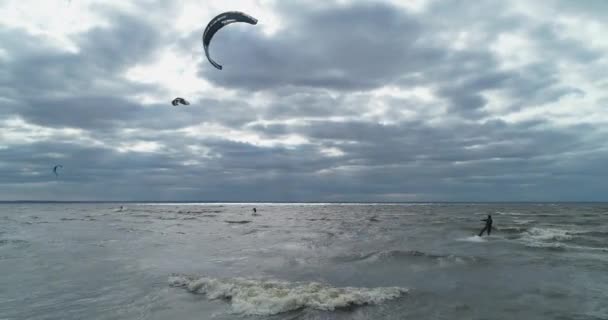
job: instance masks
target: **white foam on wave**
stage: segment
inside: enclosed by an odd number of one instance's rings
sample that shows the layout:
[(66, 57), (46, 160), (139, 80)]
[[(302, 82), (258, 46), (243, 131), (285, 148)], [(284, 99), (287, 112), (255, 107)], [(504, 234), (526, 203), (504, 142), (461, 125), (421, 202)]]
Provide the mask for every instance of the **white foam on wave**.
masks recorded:
[(519, 212), (511, 211), (497, 211), (496, 213), (500, 215), (518, 216), (525, 216), (530, 214), (528, 214)]
[(476, 235), (464, 238), (457, 239), (460, 241), (473, 242), (479, 243), (483, 242), (487, 242), (487, 239), (479, 236), (477, 235)]
[(415, 250), (403, 251), (405, 250), (384, 250), (380, 251), (343, 256), (338, 256), (334, 258), (338, 261), (345, 262), (358, 262), (360, 261), (370, 263), (384, 262), (393, 260), (398, 261), (405, 259), (412, 261), (413, 259), (431, 262), (432, 263), (437, 263), (441, 266), (446, 266), (454, 264), (464, 264), (478, 261), (477, 257), (459, 256), (448, 254), (450, 255), (435, 254), (423, 252)]
[(591, 251), (608, 252), (608, 247), (591, 247), (587, 246), (569, 245), (557, 242), (553, 242), (531, 241), (526, 242), (526, 246), (530, 247), (539, 248), (560, 249), (564, 250), (568, 249), (572, 250)]
[(558, 242), (547, 242), (539, 241), (529, 240), (525, 242), (526, 247), (540, 248), (544, 248), (563, 249), (567, 247), (563, 244)]
[(513, 223), (521, 225), (522, 224), (528, 224), (536, 221), (532, 219), (515, 219), (514, 218)]
[(521, 238), (528, 247), (563, 249), (584, 250), (608, 252), (608, 248), (604, 247), (582, 246), (563, 243), (566, 241), (571, 240), (576, 237), (580, 237), (585, 232), (581, 231), (560, 229), (556, 228), (537, 228), (535, 227), (525, 232)]
[(566, 230), (554, 228), (539, 228), (535, 227), (530, 229), (524, 233), (524, 239), (545, 241), (552, 240), (568, 240), (572, 239), (573, 235), (573, 231)]
[(177, 287), (182, 287), (193, 293), (205, 294), (208, 299), (230, 299), (233, 310), (237, 313), (247, 315), (271, 315), (306, 308), (328, 311), (346, 307), (381, 303), (387, 300), (395, 299), (407, 293), (408, 289), (396, 287), (359, 288), (351, 287), (338, 288), (316, 282), (304, 283), (294, 283), (285, 281), (238, 278), (221, 279), (183, 275), (172, 275), (169, 279), (169, 285)]
[(564, 249), (569, 247), (559, 241), (564, 241), (571, 240), (576, 232), (571, 230), (567, 230), (556, 228), (545, 228), (533, 227), (522, 234), (521, 240), (529, 247), (542, 248)]

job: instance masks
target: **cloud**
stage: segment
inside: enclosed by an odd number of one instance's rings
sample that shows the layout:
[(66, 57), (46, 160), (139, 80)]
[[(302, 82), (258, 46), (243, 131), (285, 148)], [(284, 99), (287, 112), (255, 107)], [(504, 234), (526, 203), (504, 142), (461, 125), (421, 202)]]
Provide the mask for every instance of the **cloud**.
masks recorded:
[[(69, 28), (55, 21), (28, 22), (26, 15), (0, 22), (0, 113), (0, 199), (147, 200), (315, 201), (508, 200), (604, 200), (603, 166), (608, 157), (604, 141), (608, 121), (605, 73), (607, 42), (598, 36), (607, 30), (601, 2), (575, 3), (554, 0), (546, 3), (481, 1), (473, 5), (466, 1), (431, 1), (412, 7), (389, 1), (283, 2), (244, 2), (240, 6), (263, 18), (258, 25), (233, 24), (215, 35), (210, 53), (225, 69), (215, 70), (202, 55), (200, 40), (205, 17), (211, 17), (224, 3), (141, 1), (76, 6), (82, 25)], [(0, 9), (18, 15), (20, 2), (5, 2)], [(173, 107), (168, 103), (177, 95), (184, 96), (192, 105)], [(58, 178), (50, 171), (56, 162), (65, 165)], [(44, 17), (43, 9), (31, 14)]]
[(283, 17), (283, 28), (271, 36), (264, 35), (260, 30), (250, 26), (240, 27), (241, 33), (237, 26), (231, 26), (218, 33), (210, 46), (212, 55), (225, 64), (225, 72), (211, 72), (207, 63), (203, 61), (200, 73), (216, 84), (251, 90), (260, 90), (282, 86), (289, 86), (346, 90), (370, 89), (389, 83), (402, 76), (403, 72), (419, 70), (421, 64), (442, 54), (440, 50), (414, 45), (421, 31), (421, 25), (414, 16), (385, 4), (359, 4), (331, 10), (310, 9), (305, 5), (290, 3), (277, 7)]

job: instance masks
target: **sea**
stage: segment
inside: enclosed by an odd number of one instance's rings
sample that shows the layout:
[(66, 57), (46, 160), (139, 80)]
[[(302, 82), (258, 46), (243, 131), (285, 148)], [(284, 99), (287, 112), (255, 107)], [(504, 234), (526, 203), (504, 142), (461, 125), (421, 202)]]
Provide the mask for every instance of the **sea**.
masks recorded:
[[(171, 319), (553, 319), (608, 319), (608, 203), (435, 203), (384, 204), (324, 203), (2, 203), (0, 209), (0, 319)], [(490, 236), (477, 236), (487, 215), (492, 215), (495, 227)]]

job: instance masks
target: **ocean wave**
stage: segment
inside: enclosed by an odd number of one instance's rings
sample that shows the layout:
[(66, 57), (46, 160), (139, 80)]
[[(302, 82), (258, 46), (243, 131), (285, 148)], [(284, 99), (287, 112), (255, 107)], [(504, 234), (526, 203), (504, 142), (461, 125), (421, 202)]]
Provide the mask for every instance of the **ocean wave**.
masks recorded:
[(351, 287), (339, 288), (316, 282), (302, 283), (274, 280), (264, 280), (240, 278), (219, 279), (176, 274), (169, 277), (169, 285), (176, 287), (182, 287), (193, 293), (203, 294), (209, 299), (224, 299), (229, 300), (234, 312), (245, 315), (273, 315), (305, 308), (327, 311), (350, 307), (381, 303), (385, 301), (398, 298), (407, 293), (408, 289), (397, 287), (359, 288)]
[(250, 229), (252, 230), (248, 230), (242, 233), (242, 235), (247, 235), (257, 233), (262, 231), (263, 230), (255, 229)]
[(231, 224), (246, 224), (252, 222), (251, 220), (224, 220), (224, 222)]
[(608, 231), (588, 231), (584, 232), (579, 232), (578, 234), (586, 236), (594, 237), (599, 238), (608, 238)]
[(413, 250), (409, 250), (405, 251), (401, 250), (384, 250), (382, 251), (376, 251), (368, 253), (365, 253), (334, 257), (332, 260), (339, 262), (354, 262), (359, 261), (374, 262), (381, 261), (383, 262), (393, 260), (409, 260), (414, 259), (425, 260), (441, 264), (450, 263), (457, 263), (461, 264), (480, 261), (480, 259), (475, 257), (451, 255), (434, 254)]
[(492, 228), (496, 230), (496, 232), (508, 234), (519, 234), (524, 232), (528, 230), (528, 228), (524, 227), (506, 227), (494, 228), (494, 227)]
[(571, 240), (576, 232), (569, 230), (560, 229), (556, 228), (542, 228), (534, 227), (524, 232), (524, 238), (526, 239), (546, 241), (549, 240), (559, 240), (557, 241)]
[(538, 248), (542, 248), (556, 250), (566, 250), (566, 245), (560, 241), (564, 241), (571, 240), (573, 236), (570, 231), (562, 229), (554, 228), (542, 228), (534, 227), (521, 234), (523, 235), (520, 239), (527, 247)]
[(586, 246), (570, 245), (566, 245), (565, 248), (576, 250), (594, 251), (607, 252), (608, 252), (608, 247), (604, 247)]
[(508, 212), (497, 211), (496, 213), (499, 215), (519, 216), (527, 216), (532, 215), (528, 213), (516, 212), (512, 211)]
[(591, 251), (608, 252), (608, 247), (600, 247), (590, 246), (574, 245), (555, 242), (547, 242), (531, 241), (526, 243), (527, 247), (537, 248), (541, 248), (560, 251), (572, 250), (587, 251)]
[(557, 242), (552, 242), (532, 241), (525, 241), (525, 246), (533, 248), (543, 248), (548, 249), (557, 250), (561, 251), (566, 249), (567, 247), (565, 244)]
[(208, 210), (190, 211), (184, 211), (180, 210), (176, 212), (179, 214), (188, 215), (196, 215), (210, 213), (215, 213), (215, 214), (223, 212), (220, 210)]
[(470, 242), (479, 243), (487, 242), (487, 239), (479, 236), (477, 235), (476, 235), (464, 238), (457, 239), (460, 241)]
[(554, 249), (563, 250), (567, 249), (574, 250), (608, 251), (608, 248), (600, 246), (604, 243), (601, 239), (596, 238), (606, 236), (606, 232), (569, 230), (554, 228), (533, 228), (523, 233), (521, 240), (529, 247)]
[(65, 218), (60, 218), (61, 221), (84, 221), (84, 219), (76, 218), (67, 218), (63, 217)]
[(528, 224), (536, 221), (537, 220), (529, 219), (513, 219), (513, 223), (518, 224)]
[(321, 218), (309, 218), (305, 220), (312, 221), (328, 221), (333, 220), (325, 217)]
[(29, 246), (29, 242), (25, 240), (15, 239), (0, 239), (0, 246), (13, 246), (17, 248), (21, 248)]
[(161, 216), (157, 218), (160, 220), (178, 220), (178, 218), (176, 217), (167, 217)]

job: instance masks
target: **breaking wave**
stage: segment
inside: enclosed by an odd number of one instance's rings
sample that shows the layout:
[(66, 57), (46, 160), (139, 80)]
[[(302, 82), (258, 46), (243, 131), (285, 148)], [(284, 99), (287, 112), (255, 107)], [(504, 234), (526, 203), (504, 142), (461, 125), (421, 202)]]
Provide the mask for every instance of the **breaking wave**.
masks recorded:
[(524, 239), (545, 241), (554, 240), (562, 241), (567, 240), (572, 240), (574, 232), (566, 230), (554, 228), (541, 228), (533, 227), (524, 233)]
[(523, 233), (520, 239), (527, 247), (538, 248), (543, 248), (557, 250), (563, 250), (567, 247), (563, 242), (573, 239), (573, 233), (567, 230), (555, 228), (543, 228), (533, 227)]
[(229, 300), (233, 309), (237, 313), (245, 315), (273, 315), (285, 312), (306, 308), (328, 311), (350, 307), (381, 303), (385, 301), (398, 298), (407, 293), (408, 289), (397, 287), (359, 288), (351, 287), (339, 288), (316, 282), (303, 283), (273, 280), (263, 280), (240, 278), (219, 279), (175, 274), (169, 277), (169, 282), (171, 286), (184, 288), (190, 292), (203, 294), (209, 299), (222, 299)]
[(529, 213), (525, 213), (513, 211), (497, 211), (496, 213), (499, 215), (517, 216), (525, 216), (530, 215)]
[(468, 237), (459, 239), (458, 239), (459, 241), (472, 242), (479, 243), (486, 242), (488, 241), (484, 238), (477, 235), (476, 235)]
[(513, 219), (513, 223), (520, 225), (525, 224), (529, 224), (534, 222), (537, 220), (529, 219)]
[(602, 246), (606, 240), (602, 238), (607, 234), (601, 231), (581, 231), (567, 230), (555, 228), (537, 228), (535, 227), (523, 233), (521, 239), (527, 247), (556, 249), (563, 250), (567, 249), (578, 250), (593, 250), (606, 251), (608, 248)]

